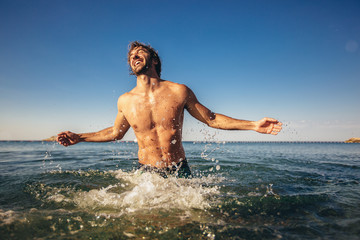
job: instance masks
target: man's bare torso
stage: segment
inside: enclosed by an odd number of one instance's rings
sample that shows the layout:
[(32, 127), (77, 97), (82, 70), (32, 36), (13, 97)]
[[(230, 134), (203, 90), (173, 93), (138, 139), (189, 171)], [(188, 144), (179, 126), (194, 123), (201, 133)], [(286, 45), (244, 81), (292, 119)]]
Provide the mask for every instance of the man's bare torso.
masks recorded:
[(277, 135), (282, 129), (281, 124), (278, 120), (270, 118), (264, 118), (258, 121), (251, 121), (236, 119), (220, 114), (216, 114), (198, 102), (194, 93), (184, 85), (178, 84), (160, 79), (161, 67), (161, 62), (155, 50), (148, 45), (145, 45), (138, 42), (133, 42), (128, 54), (128, 62), (132, 71), (137, 77), (137, 86), (129, 92), (121, 96), (118, 101), (118, 113), (115, 120), (114, 126), (102, 130), (97, 132), (77, 134), (69, 131), (62, 132), (58, 134), (57, 141), (64, 146), (68, 146), (82, 142), (106, 142), (122, 139), (130, 127), (132, 127), (136, 135), (139, 147), (138, 158), (139, 156), (139, 163), (159, 168), (166, 168), (178, 163), (185, 159), (185, 153), (182, 144), (182, 129), (184, 114), (184, 109), (187, 109), (191, 116), (213, 128), (229, 130), (253, 130), (261, 133)]
[(184, 115), (184, 111), (187, 95), (187, 88), (183, 85), (161, 80), (151, 84), (150, 90), (146, 91), (137, 87), (120, 97), (118, 102), (119, 106), (126, 119), (135, 132), (139, 147), (138, 158), (139, 156), (139, 163), (151, 165), (158, 168), (162, 168), (170, 166), (179, 162), (185, 159), (185, 153), (181, 142), (182, 136), (182, 128)]

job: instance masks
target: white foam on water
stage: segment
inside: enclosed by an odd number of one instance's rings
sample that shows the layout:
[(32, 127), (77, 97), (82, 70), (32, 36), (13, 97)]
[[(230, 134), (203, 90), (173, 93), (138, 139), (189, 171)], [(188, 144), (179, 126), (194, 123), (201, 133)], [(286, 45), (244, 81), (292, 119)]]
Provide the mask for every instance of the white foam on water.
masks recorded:
[[(73, 200), (78, 207), (88, 209), (102, 209), (106, 208), (123, 210), (127, 212), (134, 212), (139, 210), (164, 209), (181, 209), (185, 210), (194, 208), (197, 209), (205, 209), (210, 207), (216, 201), (216, 197), (219, 193), (219, 187), (212, 184), (223, 180), (218, 177), (214, 177), (210, 176), (206, 177), (189, 179), (181, 179), (170, 176), (166, 179), (157, 174), (148, 172), (142, 173), (140, 171), (130, 172), (124, 172), (121, 170), (111, 171), (117, 179), (127, 182), (127, 184), (122, 184), (110, 185), (106, 188), (96, 189), (88, 191), (81, 191), (76, 193)], [(211, 184), (214, 186), (207, 185)]]

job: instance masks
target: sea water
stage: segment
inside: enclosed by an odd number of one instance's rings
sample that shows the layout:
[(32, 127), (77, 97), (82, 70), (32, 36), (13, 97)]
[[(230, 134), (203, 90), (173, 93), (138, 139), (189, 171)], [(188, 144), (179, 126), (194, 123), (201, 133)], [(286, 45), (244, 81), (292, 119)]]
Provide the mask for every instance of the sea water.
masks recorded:
[(137, 144), (130, 142), (98, 143), (82, 143), (66, 148), (55, 143), (43, 142), (0, 142), (0, 239), (7, 239), (360, 239), (360, 144), (330, 143), (207, 143), (185, 142), (184, 146), (193, 175), (192, 179), (163, 178), (156, 174), (144, 173), (136, 170), (137, 162)]

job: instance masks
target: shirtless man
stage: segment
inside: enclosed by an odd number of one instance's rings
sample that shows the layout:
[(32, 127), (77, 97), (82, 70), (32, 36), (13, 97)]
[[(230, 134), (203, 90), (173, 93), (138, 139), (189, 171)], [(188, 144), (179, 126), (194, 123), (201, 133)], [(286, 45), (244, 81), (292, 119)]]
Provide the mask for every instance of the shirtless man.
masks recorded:
[(113, 126), (97, 132), (76, 134), (68, 131), (59, 133), (57, 139), (59, 143), (65, 146), (69, 146), (81, 142), (105, 142), (123, 139), (122, 138), (131, 126), (136, 136), (139, 148), (138, 153), (139, 165), (147, 167), (157, 170), (164, 170), (171, 173), (176, 172), (180, 169), (185, 171), (186, 177), (190, 172), (186, 161), (184, 149), (182, 145), (182, 132), (184, 113), (184, 108), (195, 118), (213, 128), (232, 130), (253, 130), (260, 133), (277, 135), (282, 129), (280, 121), (270, 118), (264, 118), (258, 121), (251, 121), (235, 119), (224, 115), (212, 112), (198, 101), (194, 93), (187, 86), (160, 79), (161, 69), (161, 62), (157, 53), (151, 46), (143, 44), (139, 42), (134, 42), (129, 45), (128, 62), (132, 72), (137, 78), (137, 84), (135, 88), (119, 97), (117, 105), (118, 112)]

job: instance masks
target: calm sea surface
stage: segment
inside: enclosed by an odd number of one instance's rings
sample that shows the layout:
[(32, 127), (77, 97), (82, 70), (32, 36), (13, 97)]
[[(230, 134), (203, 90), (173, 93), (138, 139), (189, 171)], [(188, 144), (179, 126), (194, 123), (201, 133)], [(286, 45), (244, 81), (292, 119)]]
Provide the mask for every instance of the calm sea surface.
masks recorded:
[(188, 161), (194, 175), (194, 179), (179, 179), (172, 177), (164, 179), (158, 175), (136, 171), (137, 156), (137, 144), (122, 142), (112, 143), (83, 143), (66, 148), (54, 143), (30, 142), (0, 142), (0, 239), (348, 239), (360, 239), (360, 144), (324, 143), (184, 143)]

